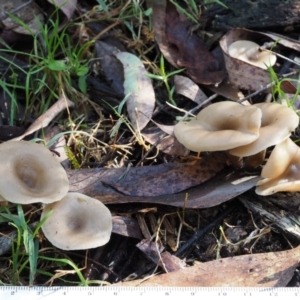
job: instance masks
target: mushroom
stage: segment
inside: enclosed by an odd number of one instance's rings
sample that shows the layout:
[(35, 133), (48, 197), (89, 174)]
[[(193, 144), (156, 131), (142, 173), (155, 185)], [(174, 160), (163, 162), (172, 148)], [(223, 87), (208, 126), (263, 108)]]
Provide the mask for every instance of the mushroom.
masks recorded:
[(230, 154), (241, 157), (251, 156), (263, 151), (269, 147), (277, 144), (284, 140), (290, 136), (291, 132), (295, 130), (299, 123), (299, 117), (296, 112), (292, 109), (277, 103), (262, 103), (254, 104), (253, 106), (260, 109), (262, 113), (261, 126), (259, 129), (259, 136), (256, 140), (251, 143), (229, 150)]
[(289, 137), (283, 141), (275, 146), (267, 162), (263, 168), (261, 174), (262, 180), (258, 181), (256, 189), (256, 193), (264, 196), (273, 194), (280, 191), (287, 191), (291, 192), (300, 191), (300, 149)]
[(184, 121), (177, 123), (174, 127), (174, 133), (179, 142), (184, 145), (187, 149), (197, 152), (206, 151), (220, 151), (227, 150), (251, 143), (257, 139), (259, 135), (259, 128), (261, 124), (261, 118), (262, 114), (260, 109), (254, 106), (246, 106), (230, 101), (225, 101), (212, 104), (200, 111), (196, 118), (188, 122)]
[(41, 145), (26, 141), (10, 141), (0, 144), (0, 201), (4, 200), (15, 203), (24, 204), (28, 204), (37, 202), (50, 203), (59, 200), (65, 196), (69, 189), (69, 183), (67, 175), (64, 169), (58, 161), (48, 149)]
[(109, 241), (112, 230), (112, 217), (108, 208), (98, 200), (76, 192), (69, 192), (64, 198), (57, 202), (51, 203), (45, 206), (41, 215), (42, 220), (49, 212), (53, 210), (53, 212), (45, 221), (41, 228), (46, 238), (55, 246), (63, 250), (80, 250), (93, 248), (101, 246), (105, 244)]
[(263, 69), (267, 69), (267, 68), (272, 66), (275, 65), (277, 57), (269, 51), (264, 50), (260, 50), (260, 46), (254, 42), (246, 40), (239, 40), (230, 44), (228, 48), (228, 53), (231, 57), (236, 58), (250, 64)]

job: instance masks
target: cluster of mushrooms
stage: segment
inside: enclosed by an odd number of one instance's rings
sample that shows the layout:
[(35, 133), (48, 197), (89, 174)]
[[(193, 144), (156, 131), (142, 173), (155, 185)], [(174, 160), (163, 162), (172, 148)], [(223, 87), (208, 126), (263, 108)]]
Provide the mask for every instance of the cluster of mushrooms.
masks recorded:
[(252, 105), (243, 105), (236, 102), (228, 101), (224, 101), (212, 104), (201, 110), (197, 116), (190, 121), (183, 121), (176, 124), (174, 128), (174, 133), (179, 142), (185, 146), (186, 148), (195, 152), (212, 151), (226, 151), (231, 159), (235, 158), (238, 160), (246, 159), (246, 162), (253, 167), (260, 165), (265, 159), (265, 154), (268, 147), (275, 146), (262, 170), (261, 175), (262, 179), (257, 184), (256, 189), (256, 193), (260, 195), (270, 195), (280, 191), (289, 191), (291, 192), (300, 191), (300, 149), (290, 138), (291, 132), (295, 130), (299, 123), (299, 117), (293, 109), (274, 102), (270, 103), (260, 103)]
[(46, 216), (48, 217), (41, 228), (46, 238), (56, 247), (65, 250), (75, 250), (95, 248), (104, 245), (109, 241), (112, 230), (112, 217), (108, 208), (98, 200), (79, 193), (69, 192), (69, 183), (67, 175), (64, 169), (55, 157), (52, 152), (42, 145), (26, 141), (9, 141), (0, 144), (0, 163), (1, 167), (0, 174), (1, 178), (0, 185), (0, 201), (6, 201), (23, 205), (35, 203), (40, 203), (44, 204), (41, 216), (41, 220)]

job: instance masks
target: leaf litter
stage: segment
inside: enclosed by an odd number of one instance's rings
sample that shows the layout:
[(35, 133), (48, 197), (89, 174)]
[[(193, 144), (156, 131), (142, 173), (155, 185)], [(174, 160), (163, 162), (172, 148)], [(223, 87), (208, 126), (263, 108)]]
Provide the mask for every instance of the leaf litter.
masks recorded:
[[(170, 1), (150, 0), (140, 4), (141, 12), (129, 22), (123, 17), (134, 9), (129, 5), (90, 6), (79, 1), (50, 1), (44, 11), (46, 15), (56, 7), (61, 17), (57, 32), (61, 32), (69, 22), (81, 20), (67, 31), (73, 41), (79, 41), (83, 48), (78, 53), (80, 68), (75, 63), (53, 76), (60, 83), (50, 91), (45, 88), (44, 95), (37, 94), (41, 103), (52, 93), (59, 95), (63, 91), (67, 97), (59, 98), (38, 115), (35, 107), (26, 103), (24, 94), (17, 82), (13, 93), (1, 82), (1, 87), (7, 95), (1, 99), (1, 140), (18, 139), (32, 139), (32, 134), (48, 143), (57, 139), (52, 148), (65, 167), (70, 181), (70, 191), (82, 192), (107, 204), (113, 213), (113, 233), (110, 242), (104, 247), (93, 249), (80, 260), (76, 253), (66, 254), (80, 266), (86, 261), (85, 280), (104, 280), (121, 285), (184, 286), (287, 286), (299, 266), (299, 223), (296, 214), (280, 219), (279, 214), (288, 214), (289, 206), (274, 207), (280, 202), (273, 197), (273, 207), (267, 198), (259, 200), (264, 204), (258, 206), (251, 191), (259, 179), (259, 168), (251, 171), (233, 168), (224, 153), (192, 153), (177, 141), (173, 133), (174, 126), (182, 116), (189, 118), (196, 106), (200, 110), (209, 98), (212, 90), (218, 95), (234, 100), (241, 100), (243, 93), (259, 90), (270, 83), (269, 72), (254, 69), (240, 62), (232, 62), (227, 53), (228, 44), (234, 39), (249, 36), (264, 40), (268, 37), (278, 42), (281, 52), (299, 51), (297, 42), (275, 34), (249, 31), (245, 28), (233, 29), (223, 33), (220, 43), (225, 59), (226, 67), (219, 49), (205, 39), (204, 35), (195, 32), (191, 21)], [(12, 1), (9, 8), (0, 6), (0, 14), (3, 25), (1, 48), (16, 42), (18, 51), (24, 51), (17, 42), (29, 33), (18, 24), (16, 30), (5, 12), (18, 12), (17, 16), (34, 32), (38, 32), (47, 19), (33, 24), (27, 10), (17, 1)], [(169, 79), (172, 89), (167, 91), (160, 83), (152, 82), (147, 73), (160, 74), (159, 50), (167, 60), (167, 71), (184, 68), (184, 75)], [(294, 79), (281, 82), (282, 90), (295, 95)], [(9, 65), (3, 54), (0, 61), (1, 75), (5, 76), (3, 69), (16, 70), (16, 64)], [(6, 243), (2, 258), (10, 262), (9, 251), (12, 241), (4, 237), (0, 243)], [(28, 209), (29, 223), (36, 220), (40, 210), (34, 205)], [(58, 51), (54, 61), (64, 67), (69, 63), (63, 52)], [(29, 58), (12, 52), (21, 62), (20, 67), (31, 66)], [(13, 107), (15, 93), (19, 97), (17, 113), (11, 114), (6, 105)], [(3, 221), (2, 235), (17, 236)], [(42, 275), (35, 274), (35, 283), (44, 285), (45, 279)], [(71, 73), (71, 88), (64, 82), (66, 71)], [(7, 270), (1, 278), (2, 282), (11, 283)], [(166, 104), (172, 94), (177, 106), (172, 107)], [(94, 275), (95, 261), (101, 259), (102, 264), (97, 264), (98, 275)], [(233, 231), (243, 233), (231, 241)], [(41, 247), (50, 245), (41, 237)], [(92, 44), (84, 44), (83, 39), (94, 40)], [(52, 255), (65, 255), (54, 249)], [(73, 276), (65, 275), (66, 280), (75, 280)], [(53, 266), (47, 265), (49, 273), (53, 272)], [(58, 278), (52, 277), (55, 283), (61, 284)], [(297, 208), (298, 202), (294, 199), (293, 205)], [(21, 77), (16, 80), (29, 80)], [(289, 224), (295, 227), (290, 231)], [(151, 30), (149, 15), (153, 26)], [(30, 96), (35, 94), (32, 88)]]

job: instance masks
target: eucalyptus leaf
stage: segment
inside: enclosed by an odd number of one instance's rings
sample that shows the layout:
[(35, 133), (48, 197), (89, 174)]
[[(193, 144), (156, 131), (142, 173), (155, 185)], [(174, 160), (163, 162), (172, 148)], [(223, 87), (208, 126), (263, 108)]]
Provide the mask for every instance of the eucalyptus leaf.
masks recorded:
[(116, 54), (117, 59), (119, 59), (123, 65), (124, 71), (124, 88), (125, 94), (128, 99), (126, 103), (128, 112), (129, 118), (135, 128), (141, 130), (147, 125), (152, 116), (155, 104), (155, 96), (154, 91), (151, 80), (147, 74), (147, 72), (141, 60), (136, 56), (130, 53), (126, 52), (120, 52)]

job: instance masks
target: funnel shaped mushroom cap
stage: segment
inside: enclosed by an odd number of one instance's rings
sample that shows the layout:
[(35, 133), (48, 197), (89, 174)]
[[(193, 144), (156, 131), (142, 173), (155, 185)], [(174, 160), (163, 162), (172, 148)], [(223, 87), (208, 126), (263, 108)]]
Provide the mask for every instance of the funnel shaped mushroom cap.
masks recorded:
[(277, 145), (272, 152), (266, 164), (262, 170), (261, 175), (264, 179), (260, 180), (257, 184), (256, 193), (264, 196), (273, 194), (280, 191), (285, 191), (294, 192), (300, 190), (300, 149), (291, 139), (287, 138), (287, 139)]
[(228, 53), (231, 57), (236, 58), (250, 64), (263, 69), (267, 69), (267, 67), (272, 66), (276, 63), (277, 57), (273, 54), (268, 51), (263, 51), (265, 50), (260, 51), (259, 49), (259, 45), (254, 42), (246, 40), (241, 40), (233, 42), (228, 49)]
[(206, 151), (219, 151), (228, 150), (243, 145), (251, 143), (258, 138), (258, 134), (261, 121), (261, 110), (253, 106), (244, 106), (235, 102), (227, 101), (212, 104), (202, 110), (195, 119), (189, 122), (180, 122), (174, 126), (174, 133), (179, 142), (184, 145), (187, 149), (197, 152)]
[(261, 126), (259, 130), (259, 137), (253, 142), (249, 144), (230, 150), (230, 154), (241, 157), (250, 156), (262, 151), (269, 147), (277, 144), (281, 142), (290, 136), (291, 132), (295, 130), (299, 123), (299, 118), (297, 114), (293, 109), (289, 108), (277, 103), (261, 103), (252, 105), (258, 108), (262, 111), (262, 117)]
[(50, 203), (59, 200), (65, 196), (69, 189), (69, 183), (67, 175), (64, 169), (59, 162), (47, 148), (41, 145), (25, 141), (10, 141), (0, 144), (0, 195), (6, 200), (10, 202), (22, 204), (27, 204), (39, 202), (46, 203)]
[(42, 226), (42, 230), (47, 239), (56, 247), (65, 250), (80, 250), (93, 248), (101, 246), (107, 243), (110, 238), (112, 230), (112, 217), (108, 208), (98, 200), (79, 193), (68, 193), (62, 200), (46, 205), (43, 210), (41, 217), (41, 220), (49, 211), (53, 210), (53, 212)]

